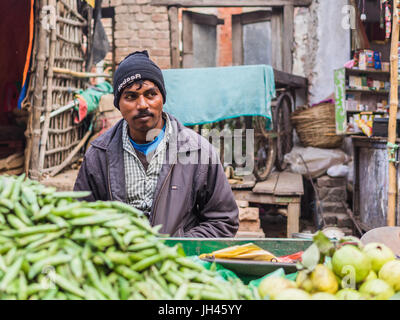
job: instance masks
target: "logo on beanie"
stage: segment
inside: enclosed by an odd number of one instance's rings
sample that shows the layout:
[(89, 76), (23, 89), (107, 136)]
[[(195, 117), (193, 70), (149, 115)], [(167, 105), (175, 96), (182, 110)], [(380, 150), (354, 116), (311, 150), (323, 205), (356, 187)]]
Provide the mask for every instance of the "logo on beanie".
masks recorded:
[(118, 86), (118, 91), (119, 93), (124, 86), (125, 88), (125, 85), (135, 80), (140, 79), (141, 79), (141, 74), (137, 74), (133, 75), (124, 79), (122, 83)]

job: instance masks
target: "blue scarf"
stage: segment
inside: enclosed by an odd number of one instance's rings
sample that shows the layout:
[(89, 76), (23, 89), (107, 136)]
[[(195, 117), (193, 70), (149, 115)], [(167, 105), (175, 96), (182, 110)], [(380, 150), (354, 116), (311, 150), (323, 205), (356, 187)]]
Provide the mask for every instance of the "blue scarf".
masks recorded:
[(160, 143), (164, 137), (165, 133), (166, 123), (163, 128), (156, 138), (152, 141), (148, 143), (144, 144), (138, 144), (136, 143), (129, 137), (131, 143), (134, 148), (139, 151), (146, 155), (155, 150)]

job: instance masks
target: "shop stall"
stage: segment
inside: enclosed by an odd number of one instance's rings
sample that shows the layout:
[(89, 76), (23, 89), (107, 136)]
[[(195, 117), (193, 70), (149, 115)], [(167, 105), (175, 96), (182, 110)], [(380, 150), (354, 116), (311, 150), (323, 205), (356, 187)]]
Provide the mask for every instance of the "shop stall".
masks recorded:
[[(364, 231), (390, 224), (395, 224), (395, 212), (388, 212), (389, 196), (397, 196), (389, 186), (393, 171), (389, 174), (391, 163), (395, 164), (394, 155), (398, 152), (390, 147), (389, 123), (397, 118), (397, 96), (398, 92), (397, 79), (398, 75), (397, 66), (398, 44), (397, 10), (393, 7), (397, 3), (392, 1), (358, 1), (352, 0), (356, 13), (356, 20), (355, 27), (351, 34), (352, 42), (352, 59), (341, 68), (334, 71), (336, 133), (340, 135), (350, 137), (353, 145), (354, 167), (354, 179), (353, 188), (354, 192), (353, 209), (356, 218)], [(393, 157), (389, 155), (393, 149)], [(392, 109), (395, 103), (396, 110)]]

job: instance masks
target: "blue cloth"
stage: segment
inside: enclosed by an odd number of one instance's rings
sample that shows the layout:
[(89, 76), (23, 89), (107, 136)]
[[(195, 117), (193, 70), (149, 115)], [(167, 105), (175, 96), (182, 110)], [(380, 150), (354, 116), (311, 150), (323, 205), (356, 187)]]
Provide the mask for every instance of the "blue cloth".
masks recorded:
[(146, 155), (155, 150), (162, 140), (164, 138), (166, 125), (165, 124), (163, 128), (157, 137), (152, 141), (146, 144), (139, 144), (135, 143), (129, 136), (130, 141), (135, 149), (141, 152)]
[(242, 116), (263, 116), (268, 119), (267, 126), (271, 126), (271, 102), (275, 97), (275, 85), (273, 68), (268, 65), (251, 65), (249, 66), (219, 67), (211, 68), (171, 69), (163, 70), (163, 74), (167, 93), (167, 99), (163, 109), (170, 113), (185, 125), (192, 125), (209, 123)]

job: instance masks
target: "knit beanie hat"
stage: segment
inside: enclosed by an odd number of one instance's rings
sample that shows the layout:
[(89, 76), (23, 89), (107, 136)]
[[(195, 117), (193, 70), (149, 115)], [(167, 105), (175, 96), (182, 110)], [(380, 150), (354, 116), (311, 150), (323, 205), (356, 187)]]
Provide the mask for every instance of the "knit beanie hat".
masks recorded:
[(114, 86), (113, 90), (114, 94), (114, 106), (119, 109), (119, 102), (121, 94), (125, 87), (132, 85), (133, 82), (140, 80), (149, 80), (155, 83), (158, 87), (163, 97), (164, 104), (166, 100), (166, 94), (164, 80), (161, 69), (150, 59), (147, 50), (142, 51), (137, 51), (130, 54), (120, 63), (114, 74)]

